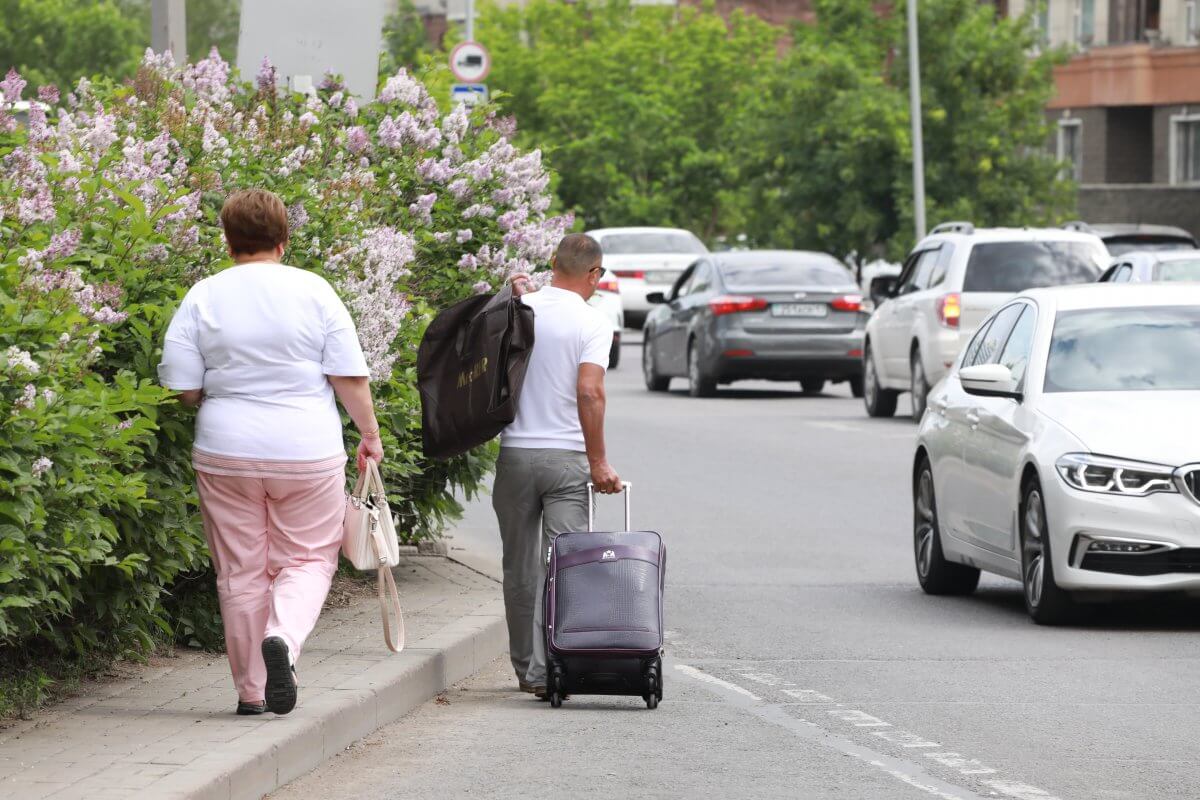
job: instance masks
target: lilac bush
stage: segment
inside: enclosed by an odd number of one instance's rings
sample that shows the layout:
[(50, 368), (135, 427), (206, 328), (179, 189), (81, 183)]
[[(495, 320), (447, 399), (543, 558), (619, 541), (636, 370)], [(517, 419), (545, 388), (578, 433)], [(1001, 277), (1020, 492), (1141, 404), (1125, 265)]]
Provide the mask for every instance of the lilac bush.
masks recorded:
[(149, 52), (130, 84), (82, 80), (68, 91), (40, 86), (26, 126), (17, 125), (12, 104), (36, 93), (11, 71), (0, 83), (0, 365), (7, 377), (0, 396), (0, 580), (0, 646), (40, 636), (84, 648), (107, 639), (145, 642), (153, 624), (203, 638), (200, 622), (167, 619), (163, 592), (207, 565), (188, 469), (191, 420), (153, 381), (162, 332), (181, 296), (193, 282), (229, 264), (216, 216), (225, 195), (234, 188), (259, 185), (277, 192), (288, 205), (292, 236), (285, 261), (329, 277), (355, 316), (374, 379), (389, 456), (386, 476), (406, 533), (415, 538), (435, 535), (445, 516), (454, 512), (453, 488), (474, 490), (491, 463), (486, 450), (443, 464), (429, 464), (421, 457), (414, 352), (435, 310), (545, 264), (572, 218), (551, 215), (550, 179), (538, 152), (521, 152), (510, 143), (511, 123), (484, 110), (441, 110), (421, 82), (402, 70), (388, 79), (375, 102), (358, 102), (330, 75), (312, 96), (281, 92), (276, 70), (265, 60), (252, 82), (241, 83), (215, 52), (189, 66)]

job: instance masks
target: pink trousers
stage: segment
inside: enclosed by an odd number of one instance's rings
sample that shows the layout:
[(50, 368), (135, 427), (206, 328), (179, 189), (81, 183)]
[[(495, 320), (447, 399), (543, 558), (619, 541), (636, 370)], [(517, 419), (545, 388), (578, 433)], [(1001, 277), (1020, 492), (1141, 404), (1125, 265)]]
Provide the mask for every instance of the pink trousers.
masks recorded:
[(217, 576), (217, 586), (229, 660), (239, 699), (250, 703), (263, 701), (266, 675), (260, 645), (266, 636), (283, 637), (294, 662), (319, 616), (337, 566), (345, 506), (344, 475), (313, 478), (234, 477), (196, 471), (205, 530)]

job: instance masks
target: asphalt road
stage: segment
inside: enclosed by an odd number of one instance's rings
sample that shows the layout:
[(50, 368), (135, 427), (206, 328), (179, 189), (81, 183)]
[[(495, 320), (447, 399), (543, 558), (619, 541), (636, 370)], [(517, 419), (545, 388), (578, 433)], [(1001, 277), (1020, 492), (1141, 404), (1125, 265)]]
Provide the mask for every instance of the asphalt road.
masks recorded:
[[(649, 394), (642, 386), (635, 347), (626, 345), (624, 365), (608, 377), (610, 458), (624, 479), (634, 481), (634, 526), (662, 531), (669, 546), (666, 695), (658, 711), (647, 711), (640, 699), (578, 697), (556, 711), (518, 692), (506, 659), (276, 794), (282, 798), (393, 798), (603, 796), (718, 798), (1014, 798), (1018, 800), (1200, 797), (1200, 605), (1193, 601), (1156, 600), (1103, 608), (1078, 628), (1042, 629), (1026, 619), (1017, 583), (985, 577), (977, 594), (966, 598), (930, 598), (919, 592), (912, 567), (909, 478), (914, 428), (908, 419), (870, 420), (842, 386), (810, 399), (792, 385), (745, 384), (704, 400), (689, 399), (680, 380), (671, 394)], [(474, 503), (452, 541), (455, 551), (487, 570), (499, 556), (489, 497)], [(615, 525), (620, 504), (609, 499), (600, 520)]]

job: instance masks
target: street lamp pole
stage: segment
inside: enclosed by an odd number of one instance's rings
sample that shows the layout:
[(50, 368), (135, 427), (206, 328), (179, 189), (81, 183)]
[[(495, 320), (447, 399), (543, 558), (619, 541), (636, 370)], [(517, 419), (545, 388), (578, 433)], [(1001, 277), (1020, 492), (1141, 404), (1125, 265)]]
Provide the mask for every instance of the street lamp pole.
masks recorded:
[(908, 0), (907, 5), (910, 93), (910, 112), (912, 133), (913, 185), (914, 217), (916, 237), (918, 241), (925, 236), (926, 230), (923, 137), (922, 127), (917, 5), (920, 0)]
[(465, 28), (465, 37), (466, 41), (474, 41), (474, 0), (465, 0), (465, 15), (466, 19)]
[(185, 21), (185, 0), (153, 0), (151, 13), (152, 33), (151, 39), (152, 49), (159, 54), (170, 50), (177, 64), (184, 64), (187, 60), (186, 26)]

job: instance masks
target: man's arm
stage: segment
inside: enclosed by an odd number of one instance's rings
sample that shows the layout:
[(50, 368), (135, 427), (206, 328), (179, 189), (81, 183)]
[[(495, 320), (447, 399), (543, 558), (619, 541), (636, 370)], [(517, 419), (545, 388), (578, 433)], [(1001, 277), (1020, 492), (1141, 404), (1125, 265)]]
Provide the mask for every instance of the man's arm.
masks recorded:
[(579, 418), (583, 432), (592, 481), (597, 492), (607, 494), (620, 493), (622, 486), (619, 476), (607, 461), (604, 437), (604, 419), (606, 404), (606, 396), (604, 386), (604, 368), (596, 364), (584, 363), (579, 366), (577, 386), (577, 401)]

